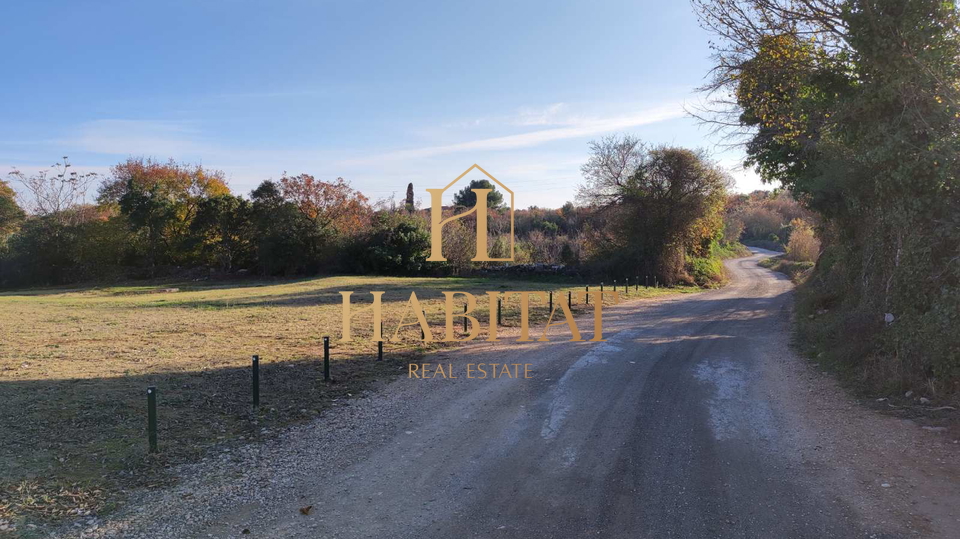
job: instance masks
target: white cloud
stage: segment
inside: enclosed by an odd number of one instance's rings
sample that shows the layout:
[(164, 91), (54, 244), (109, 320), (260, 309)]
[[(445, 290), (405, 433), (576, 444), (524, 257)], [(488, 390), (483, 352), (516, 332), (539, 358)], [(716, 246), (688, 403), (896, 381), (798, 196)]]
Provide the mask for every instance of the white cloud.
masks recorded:
[(516, 125), (526, 126), (543, 125), (558, 125), (570, 123), (570, 119), (561, 119), (560, 115), (568, 106), (564, 103), (555, 103), (543, 108), (523, 107), (519, 109), (517, 117), (513, 123)]
[(115, 155), (146, 155), (162, 157), (197, 156), (215, 151), (212, 146), (202, 141), (199, 130), (193, 125), (182, 122), (105, 119), (84, 123), (79, 126), (77, 137), (70, 142), (76, 147), (84, 151), (95, 153)]
[(380, 159), (398, 160), (403, 159), (421, 158), (466, 151), (500, 151), (531, 147), (553, 141), (591, 136), (663, 121), (684, 116), (685, 112), (680, 104), (673, 104), (653, 108), (633, 115), (591, 119), (581, 119), (567, 126), (540, 130), (518, 134), (481, 139), (459, 143), (388, 152), (379, 156)]

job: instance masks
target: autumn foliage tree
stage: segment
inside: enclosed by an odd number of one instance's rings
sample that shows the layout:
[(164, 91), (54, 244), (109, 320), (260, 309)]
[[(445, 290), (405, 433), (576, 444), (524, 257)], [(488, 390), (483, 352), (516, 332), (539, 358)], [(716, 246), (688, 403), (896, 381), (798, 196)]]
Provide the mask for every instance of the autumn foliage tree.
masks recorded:
[(17, 203), (15, 193), (6, 181), (0, 180), (0, 249), (5, 243), (7, 238), (17, 230), (25, 217), (25, 213)]
[(367, 197), (355, 190), (342, 178), (338, 178), (332, 182), (319, 181), (309, 174), (301, 174), (296, 176), (284, 176), (279, 180), (283, 198), (295, 204), (301, 214), (311, 222), (320, 233), (328, 233), (341, 234), (367, 226), (372, 211)]
[(222, 172), (175, 161), (161, 162), (140, 158), (132, 158), (113, 167), (112, 177), (101, 185), (98, 200), (103, 205), (115, 205), (129, 220), (133, 228), (139, 235), (151, 271), (159, 264), (187, 264), (195, 253), (189, 250), (191, 226), (204, 199), (230, 194)]

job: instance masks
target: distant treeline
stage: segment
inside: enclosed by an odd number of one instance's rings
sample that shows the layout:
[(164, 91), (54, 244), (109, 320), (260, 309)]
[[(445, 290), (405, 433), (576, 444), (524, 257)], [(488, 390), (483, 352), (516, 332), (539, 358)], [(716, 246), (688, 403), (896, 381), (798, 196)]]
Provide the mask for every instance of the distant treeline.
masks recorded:
[[(326, 182), (305, 174), (264, 181), (245, 197), (231, 193), (222, 172), (195, 165), (133, 157), (115, 166), (107, 177), (74, 172), (66, 158), (52, 170), (29, 175), (14, 171), (9, 177), (26, 191), (24, 212), (7, 183), (0, 183), (0, 286), (11, 287), (173, 276), (188, 278), (234, 275), (289, 276), (341, 272), (412, 275), (465, 275), (484, 267), (470, 260), (476, 255), (475, 215), (443, 226), (444, 263), (426, 263), (429, 247), (429, 209), (416, 207), (413, 184), (408, 185), (406, 201), (384, 200), (374, 203), (341, 178)], [(662, 283), (716, 283), (723, 278), (717, 256), (723, 240), (727, 177), (701, 154), (677, 148), (648, 148), (633, 138), (607, 139), (593, 145), (594, 156), (583, 168), (587, 181), (580, 193), (580, 206), (570, 202), (557, 209), (527, 208), (514, 211), (515, 262), (565, 266), (579, 274), (621, 279), (643, 274)], [(459, 191), (445, 214), (459, 213), (476, 202), (472, 188), (491, 188), (488, 221), (490, 256), (509, 257), (510, 215), (501, 195), (489, 181), (475, 178)], [(622, 166), (614, 173), (606, 163), (616, 153)]]

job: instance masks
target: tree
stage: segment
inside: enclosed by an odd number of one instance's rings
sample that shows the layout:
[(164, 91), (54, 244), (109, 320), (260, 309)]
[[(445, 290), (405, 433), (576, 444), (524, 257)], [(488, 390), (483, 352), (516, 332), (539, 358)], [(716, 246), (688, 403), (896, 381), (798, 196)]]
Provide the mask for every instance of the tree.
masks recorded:
[(206, 169), (202, 166), (176, 162), (172, 160), (164, 163), (142, 158), (131, 158), (113, 167), (111, 177), (100, 185), (98, 200), (101, 205), (117, 207), (127, 217), (134, 230), (142, 234), (149, 266), (153, 272), (158, 264), (186, 264), (194, 261), (197, 254), (191, 250), (191, 225), (203, 201), (209, 198), (231, 194), (221, 171)]
[(487, 204), (489, 209), (500, 209), (503, 205), (503, 195), (498, 191), (493, 183), (486, 179), (481, 179), (477, 180), (471, 180), (469, 184), (454, 195), (453, 201), (456, 206), (470, 208), (476, 206), (476, 194), (471, 190), (476, 189), (489, 189), (493, 190), (487, 195)]
[(370, 234), (363, 236), (356, 246), (354, 258), (360, 262), (358, 270), (382, 274), (411, 275), (421, 271), (424, 267), (430, 243), (430, 236), (423, 218), (395, 212), (384, 211), (376, 214), (373, 219), (374, 223)]
[[(765, 179), (779, 181), (801, 202), (821, 215), (826, 247), (810, 282), (819, 303), (840, 309), (818, 336), (841, 361), (879, 365), (876, 372), (899, 373), (897, 383), (919, 386), (935, 378), (953, 380), (952, 391), (960, 391), (960, 337), (952, 330), (960, 303), (960, 121), (960, 21), (955, 3), (936, 0), (704, 0), (695, 2), (704, 25), (722, 38), (715, 44), (716, 64), (707, 92), (733, 98), (725, 102), (726, 109), (711, 119), (745, 140), (749, 160)], [(853, 331), (871, 348), (843, 353)], [(884, 325), (885, 312), (896, 315), (897, 324)], [(876, 383), (890, 384), (883, 374)]]
[(95, 173), (80, 173), (69, 170), (72, 166), (65, 155), (62, 162), (57, 163), (52, 166), (53, 170), (44, 170), (32, 175), (25, 174), (16, 168), (10, 173), (9, 177), (23, 186), (28, 193), (27, 206), (31, 213), (41, 216), (53, 216), (49, 221), (55, 221), (62, 225), (72, 224), (66, 221), (77, 214), (66, 211), (85, 203), (86, 194), (90, 186), (99, 176)]
[(174, 242), (177, 238), (175, 231), (178, 218), (178, 208), (176, 202), (164, 194), (162, 186), (158, 182), (146, 187), (130, 179), (126, 190), (119, 199), (118, 206), (123, 215), (127, 217), (133, 230), (143, 235), (146, 246), (147, 265), (150, 269), (151, 275), (155, 273), (157, 265), (174, 259), (177, 253)]
[(682, 279), (687, 256), (704, 257), (709, 255), (711, 243), (722, 237), (722, 215), (729, 178), (723, 171), (709, 161), (703, 152), (662, 146), (649, 149), (634, 137), (607, 137), (591, 144), (592, 156), (581, 169), (586, 182), (580, 189), (579, 196), (586, 203), (597, 207), (605, 222), (596, 231), (594, 259), (607, 271), (634, 276), (637, 271), (658, 276), (661, 282), (672, 283)]
[(342, 234), (367, 226), (371, 211), (367, 197), (351, 188), (341, 177), (332, 182), (317, 181), (312, 175), (302, 174), (297, 176), (283, 176), (280, 181), (280, 187), (284, 198), (295, 204), (304, 217), (311, 221), (318, 231)]
[(316, 246), (322, 238), (317, 238), (316, 229), (295, 204), (284, 198), (280, 185), (272, 181), (268, 180), (261, 183), (250, 195), (252, 219), (257, 264), (261, 273), (271, 275), (303, 273), (317, 269), (319, 264)]
[(25, 217), (25, 213), (21, 207), (17, 204), (15, 193), (9, 186), (7, 182), (0, 180), (0, 248), (5, 243), (6, 239), (18, 230)]
[(414, 188), (413, 183), (409, 183), (406, 191), (405, 208), (408, 213), (411, 213), (415, 211)]
[(195, 241), (199, 243), (202, 255), (207, 262), (217, 266), (223, 271), (230, 271), (237, 265), (244, 267), (252, 263), (254, 256), (254, 233), (252, 221), (252, 208), (249, 202), (239, 197), (231, 195), (221, 195), (202, 200), (196, 216), (191, 224), (191, 233)]

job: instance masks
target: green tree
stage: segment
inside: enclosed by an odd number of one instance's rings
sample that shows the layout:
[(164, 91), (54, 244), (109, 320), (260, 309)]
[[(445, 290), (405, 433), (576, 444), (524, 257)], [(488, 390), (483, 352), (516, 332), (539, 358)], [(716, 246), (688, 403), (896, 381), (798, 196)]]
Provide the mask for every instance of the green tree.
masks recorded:
[(153, 275), (156, 270), (156, 266), (173, 260), (176, 255), (173, 232), (178, 220), (178, 210), (176, 202), (164, 193), (162, 186), (156, 183), (146, 186), (141, 185), (129, 179), (127, 188), (119, 200), (120, 211), (127, 217), (133, 230), (142, 236), (145, 244), (147, 265)]
[(374, 217), (372, 230), (358, 242), (355, 251), (355, 257), (360, 263), (360, 270), (383, 274), (413, 275), (423, 270), (430, 243), (430, 236), (422, 217), (395, 212), (385, 211), (377, 213)]
[(221, 195), (202, 200), (198, 208), (197, 214), (191, 224), (191, 233), (194, 241), (198, 243), (204, 260), (209, 264), (214, 265), (223, 271), (230, 271), (238, 267), (248, 267), (254, 260), (254, 235), (252, 205), (247, 201), (234, 195)]
[(251, 216), (254, 233), (257, 265), (261, 273), (272, 275), (289, 275), (319, 270), (318, 244), (324, 239), (318, 236), (317, 229), (295, 203), (285, 199), (278, 183), (269, 180), (261, 183), (251, 194)]
[[(899, 373), (895, 384), (920, 386), (935, 378), (952, 380), (952, 391), (960, 391), (960, 334), (950, 330), (960, 309), (960, 192), (960, 23), (955, 3), (936, 0), (794, 0), (784, 2), (696, 0), (703, 23), (723, 37), (716, 45), (717, 67), (707, 90), (736, 97), (715, 119), (746, 135), (748, 162), (754, 164), (764, 179), (780, 181), (796, 198), (821, 215), (825, 250), (809, 286), (820, 304), (841, 307), (822, 337), (843, 360), (878, 365), (878, 383), (890, 384), (889, 373)], [(848, 335), (857, 332), (864, 348), (850, 349)], [(883, 324), (886, 313), (893, 314), (896, 324)]]
[(492, 191), (488, 194), (487, 199), (488, 208), (493, 209), (500, 209), (503, 205), (503, 194), (498, 191), (493, 183), (486, 179), (480, 179), (478, 180), (471, 180), (469, 184), (454, 195), (453, 201), (456, 206), (471, 208), (476, 205), (476, 194), (471, 190), (476, 189), (491, 189)]

